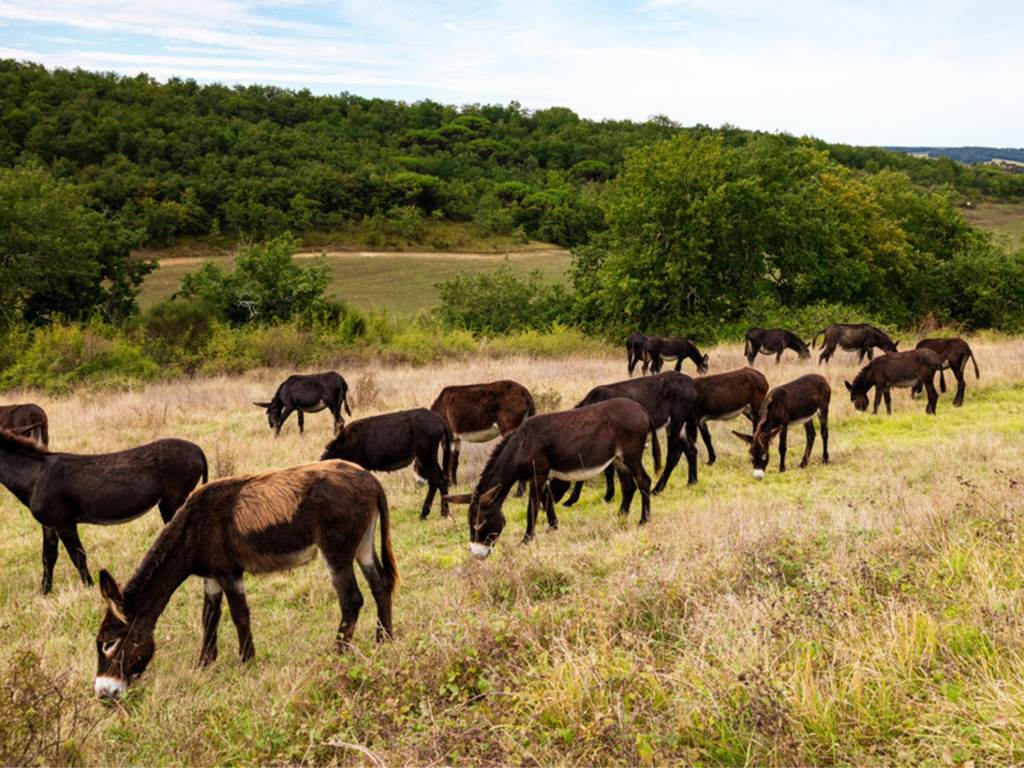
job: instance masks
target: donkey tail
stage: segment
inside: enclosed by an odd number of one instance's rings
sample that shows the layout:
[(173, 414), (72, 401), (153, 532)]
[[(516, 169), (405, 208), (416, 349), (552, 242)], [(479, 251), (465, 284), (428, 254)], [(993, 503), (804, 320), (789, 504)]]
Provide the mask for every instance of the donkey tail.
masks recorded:
[(531, 393), (527, 392), (526, 394), (527, 398), (527, 409), (524, 418), (524, 420), (533, 416), (536, 415), (536, 405)]
[(818, 337), (824, 334), (827, 329), (823, 329), (814, 335), (811, 342), (810, 346), (812, 349), (817, 347), (817, 341)]
[(400, 578), (391, 540), (389, 507), (385, 493), (381, 487), (377, 500), (378, 512), (380, 519), (382, 565), (385, 572), (390, 578), (392, 594), (397, 587)]
[(662, 458), (661, 449), (657, 434), (657, 431), (652, 422), (650, 432), (651, 440), (652, 454), (654, 465), (654, 469), (656, 473), (660, 472), (662, 468)]
[(208, 483), (209, 475), (209, 471), (208, 462), (204, 452), (203, 457), (202, 482), (204, 485)]
[(745, 350), (744, 354), (749, 358), (752, 354), (752, 343), (749, 334), (745, 338)]
[(348, 395), (348, 389), (344, 389), (342, 396), (342, 404), (347, 415), (352, 417), (352, 411), (351, 411), (347, 397)]
[(968, 350), (970, 358), (972, 362), (976, 376), (976, 379), (980, 379), (980, 373), (979, 368), (972, 350), (968, 345)]

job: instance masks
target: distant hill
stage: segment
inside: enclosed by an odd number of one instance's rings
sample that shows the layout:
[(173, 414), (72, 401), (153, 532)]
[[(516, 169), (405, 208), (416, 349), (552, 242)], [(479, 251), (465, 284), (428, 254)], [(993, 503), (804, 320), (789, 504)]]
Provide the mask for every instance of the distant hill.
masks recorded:
[(905, 147), (893, 146), (886, 149), (912, 155), (934, 157), (944, 157), (968, 164), (977, 164), (986, 163), (993, 160), (1001, 160), (1024, 163), (1024, 148), (999, 148), (974, 146), (960, 147)]

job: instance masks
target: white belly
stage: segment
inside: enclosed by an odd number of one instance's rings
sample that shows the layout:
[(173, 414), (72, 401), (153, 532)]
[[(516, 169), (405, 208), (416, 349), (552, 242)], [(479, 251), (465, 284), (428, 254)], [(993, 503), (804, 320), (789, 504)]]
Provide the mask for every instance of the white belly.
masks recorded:
[(807, 422), (812, 419), (814, 414), (802, 418), (794, 419), (789, 424), (794, 426), (803, 424)]
[(327, 407), (325, 401), (320, 401), (313, 405), (300, 408), (303, 412), (308, 413), (316, 413), (321, 411)]
[(603, 464), (589, 468), (582, 468), (564, 471), (550, 470), (550, 477), (572, 482), (587, 480), (600, 474), (614, 461), (614, 457)]
[(499, 436), (500, 431), (496, 423), (489, 428), (473, 432), (462, 432), (455, 435), (455, 439), (464, 440), (473, 443), (478, 443), (487, 442)]

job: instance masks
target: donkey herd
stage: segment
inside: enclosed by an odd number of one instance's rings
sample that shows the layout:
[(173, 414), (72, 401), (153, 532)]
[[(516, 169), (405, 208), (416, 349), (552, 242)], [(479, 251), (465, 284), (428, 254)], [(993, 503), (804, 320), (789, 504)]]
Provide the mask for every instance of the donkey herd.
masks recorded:
[[(532, 539), (541, 506), (551, 528), (559, 527), (555, 504), (573, 505), (579, 498), (585, 480), (604, 474), (606, 502), (614, 498), (616, 475), (621, 489), (620, 514), (627, 515), (639, 490), (642, 524), (650, 520), (651, 498), (663, 492), (681, 458), (686, 458), (688, 485), (698, 481), (697, 435), (706, 447), (708, 466), (717, 459), (707, 422), (747, 417), (751, 433), (733, 432), (748, 444), (754, 477), (763, 478), (769, 462), (769, 445), (778, 436), (779, 471), (785, 471), (789, 427), (803, 425), (807, 440), (799, 467), (807, 467), (817, 434), (812, 419), (818, 417), (824, 463), (828, 463), (830, 385), (813, 372), (771, 389), (766, 377), (753, 367), (694, 377), (681, 373), (683, 360), (691, 360), (701, 375), (709, 370), (709, 358), (688, 339), (631, 334), (626, 341), (628, 379), (595, 387), (572, 410), (539, 414), (529, 390), (512, 380), (443, 388), (431, 406), (344, 422), (342, 411), (351, 416), (347, 383), (337, 372), (289, 376), (269, 401), (259, 403), (275, 436), (293, 411), (302, 432), (305, 414), (329, 409), (336, 431), (317, 463), (209, 481), (206, 457), (199, 445), (172, 438), (105, 455), (79, 455), (49, 451), (47, 415), (37, 405), (0, 406), (0, 482), (26, 506), (42, 527), (42, 592), (49, 593), (60, 543), (86, 584), (93, 584), (77, 525), (127, 523), (156, 505), (165, 525), (132, 577), (122, 586), (104, 569), (99, 586), (107, 607), (96, 638), (98, 662), (95, 693), (115, 699), (144, 671), (155, 653), (154, 626), (174, 592), (191, 574), (204, 579), (202, 666), (215, 660), (222, 599), (226, 595), (243, 662), (255, 654), (242, 575), (288, 569), (313, 560), (318, 549), (328, 568), (342, 614), (336, 640), (340, 651), (350, 644), (363, 600), (353, 569), (357, 563), (377, 604), (377, 640), (392, 636), (392, 593), (398, 581), (387, 498), (374, 473), (411, 467), (427, 488), (420, 515), (426, 519), (438, 495), (442, 517), (452, 504), (468, 504), (469, 549), (475, 557), (487, 558), (505, 526), (503, 506), (510, 493), (527, 494), (524, 544)], [(846, 387), (856, 410), (865, 411), (873, 387), (875, 414), (883, 398), (890, 414), (893, 386), (927, 392), (927, 414), (936, 411), (935, 373), (945, 391), (944, 371), (950, 369), (958, 385), (953, 405), (962, 405), (968, 360), (980, 374), (970, 346), (960, 338), (926, 339), (904, 353), (888, 335), (873, 326), (836, 324), (814, 336), (824, 336), (819, 365), (841, 348), (869, 361)], [(787, 349), (809, 359), (809, 346), (788, 330), (752, 328), (745, 336), (745, 356), (751, 367), (759, 354), (780, 358)], [(500, 437), (471, 493), (455, 494), (461, 442), (487, 442)], [(657, 480), (653, 482), (642, 461), (649, 441)], [(667, 439), (664, 458), (657, 433), (663, 428)], [(674, 370), (661, 372), (665, 358), (676, 360)], [(638, 364), (645, 376), (631, 378)]]

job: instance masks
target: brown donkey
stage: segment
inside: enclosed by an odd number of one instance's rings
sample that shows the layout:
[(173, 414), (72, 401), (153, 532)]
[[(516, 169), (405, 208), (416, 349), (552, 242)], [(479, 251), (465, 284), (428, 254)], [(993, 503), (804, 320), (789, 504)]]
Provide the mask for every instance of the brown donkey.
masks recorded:
[(799, 466), (803, 468), (807, 466), (815, 439), (815, 431), (812, 421), (814, 415), (818, 414), (823, 446), (823, 463), (828, 464), (828, 417), (831, 389), (824, 377), (816, 374), (809, 374), (783, 385), (773, 388), (762, 401), (753, 435), (748, 435), (733, 431), (736, 435), (749, 444), (754, 478), (763, 479), (769, 460), (769, 445), (775, 435), (779, 435), (780, 472), (784, 472), (789, 426), (803, 424), (806, 432), (806, 443), (804, 455)]
[(891, 388), (896, 387), (908, 387), (923, 386), (927, 393), (926, 413), (935, 415), (938, 396), (934, 384), (934, 375), (943, 363), (936, 353), (928, 349), (916, 349), (906, 352), (889, 354), (872, 361), (862, 368), (852, 382), (845, 382), (856, 410), (865, 411), (868, 406), (868, 392), (875, 387), (873, 414), (877, 414), (880, 402), (884, 397), (887, 413), (891, 415)]
[(633, 332), (628, 335), (626, 342), (627, 358), (627, 370), (629, 375), (632, 376), (638, 363), (644, 359), (644, 348), (648, 337), (644, 334), (640, 332)]
[(710, 355), (701, 353), (694, 343), (687, 339), (680, 337), (669, 337), (651, 336), (646, 338), (644, 345), (644, 359), (642, 368), (644, 373), (659, 373), (662, 367), (664, 358), (676, 358), (674, 369), (676, 373), (680, 371), (684, 359), (690, 359), (695, 365), (699, 373), (707, 373)]
[(4, 406), (0, 406), (0, 429), (5, 429), (15, 434), (28, 437), (44, 447), (48, 447), (48, 419), (46, 413), (39, 405), (29, 403)]
[(816, 346), (818, 336), (823, 336), (823, 350), (819, 356), (819, 365), (830, 360), (837, 346), (847, 351), (856, 351), (858, 355), (858, 362), (862, 362), (866, 356), (869, 361), (873, 359), (873, 348), (878, 348), (887, 353), (896, 353), (899, 341), (894, 342), (884, 331), (868, 324), (834, 324), (813, 336), (811, 347)]
[(83, 582), (92, 585), (85, 552), (76, 527), (81, 523), (107, 525), (127, 522), (140, 516), (154, 506), (158, 506), (162, 519), (167, 523), (199, 481), (207, 479), (207, 461), (200, 447), (190, 442), (177, 439), (165, 439), (116, 453), (89, 455), (53, 453), (29, 440), (0, 430), (0, 480), (30, 511), (43, 528), (42, 558), (43, 562), (42, 593), (50, 593), (59, 542), (63, 543)]
[[(336, 638), (339, 652), (350, 644), (363, 600), (352, 565), (357, 561), (378, 606), (377, 642), (392, 635), (392, 595), (399, 576), (391, 544), (388, 502), (381, 484), (367, 471), (344, 461), (326, 461), (258, 474), (213, 481), (192, 494), (170, 523), (164, 528), (123, 590), (106, 570), (100, 573), (100, 589), (108, 607), (96, 637), (98, 663), (95, 691), (100, 696), (118, 697), (145, 669), (155, 653), (154, 628), (175, 590), (192, 574), (204, 578), (203, 635), (200, 664), (207, 665), (217, 657), (217, 631), (224, 592), (237, 631), (241, 659), (248, 662), (254, 654), (249, 611), (243, 587), (243, 574), (286, 570), (312, 561), (318, 549), (326, 561), (343, 615)], [(374, 532), (379, 517), (381, 536), (381, 557), (374, 549)]]
[(456, 485), (461, 442), (481, 443), (488, 442), (499, 436), (506, 437), (537, 411), (529, 389), (518, 383), (507, 379), (488, 383), (445, 387), (431, 406), (431, 410), (440, 414), (445, 420), (453, 436), (452, 453), (449, 480), (450, 485)]
[(708, 465), (713, 465), (717, 459), (707, 422), (711, 420), (726, 421), (744, 414), (753, 422), (758, 414), (763, 400), (769, 388), (766, 377), (757, 370), (748, 367), (728, 372), (693, 379), (698, 393), (693, 409), (694, 417), (687, 422), (687, 439), (696, 446), (696, 435), (698, 428), (708, 453)]
[(758, 354), (769, 355), (776, 355), (776, 365), (780, 363), (783, 352), (787, 349), (797, 352), (799, 359), (804, 360), (810, 358), (810, 352), (807, 346), (800, 337), (790, 331), (783, 329), (772, 329), (750, 328), (745, 335), (745, 358), (752, 367)]
[[(957, 391), (952, 404), (956, 407), (961, 407), (966, 390), (966, 383), (964, 374), (968, 361), (973, 363), (976, 379), (980, 379), (980, 373), (977, 362), (969, 345), (966, 341), (960, 338), (933, 338), (920, 340), (915, 349), (930, 349), (938, 355), (942, 363), (939, 372), (940, 392), (946, 393), (946, 384), (944, 376), (944, 369), (951, 369), (957, 383)], [(918, 384), (912, 390), (912, 396), (918, 397), (924, 385)]]
[(634, 400), (616, 398), (573, 410), (534, 416), (499, 444), (488, 461), (473, 493), (449, 497), (451, 503), (469, 503), (470, 552), (476, 557), (485, 558), (506, 524), (502, 506), (512, 486), (526, 480), (531, 486), (524, 543), (533, 539), (538, 507), (544, 503), (550, 527), (557, 528), (553, 497), (548, 486), (549, 479), (573, 482), (597, 476), (610, 464), (617, 468), (622, 489), (620, 514), (627, 515), (637, 487), (641, 492), (642, 509), (640, 524), (647, 523), (650, 515), (650, 479), (642, 465), (643, 450), (653, 424), (646, 410)]

